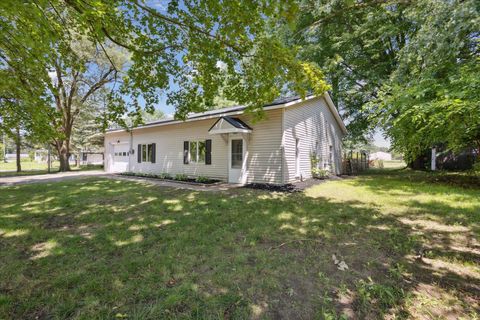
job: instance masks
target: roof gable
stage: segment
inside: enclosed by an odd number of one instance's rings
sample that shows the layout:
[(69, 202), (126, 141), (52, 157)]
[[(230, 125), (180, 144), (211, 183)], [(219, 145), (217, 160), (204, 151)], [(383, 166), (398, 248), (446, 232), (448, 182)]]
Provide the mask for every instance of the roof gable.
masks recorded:
[(232, 133), (248, 133), (252, 132), (252, 128), (250, 127), (244, 122), (238, 118), (234, 118), (229, 116), (222, 116), (215, 122), (209, 130), (208, 129), (209, 134)]

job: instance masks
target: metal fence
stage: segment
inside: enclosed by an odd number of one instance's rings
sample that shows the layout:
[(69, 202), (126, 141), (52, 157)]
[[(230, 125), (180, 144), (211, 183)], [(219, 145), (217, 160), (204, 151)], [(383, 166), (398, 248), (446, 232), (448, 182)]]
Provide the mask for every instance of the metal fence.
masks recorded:
[(342, 159), (342, 174), (350, 175), (354, 175), (359, 173), (369, 168), (369, 154), (364, 151), (355, 151), (352, 150), (344, 152)]

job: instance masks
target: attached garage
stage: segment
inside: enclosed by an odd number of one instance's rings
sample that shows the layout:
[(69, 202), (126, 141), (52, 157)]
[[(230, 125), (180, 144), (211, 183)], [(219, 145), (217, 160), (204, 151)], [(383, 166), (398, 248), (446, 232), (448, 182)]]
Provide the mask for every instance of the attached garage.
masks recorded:
[(113, 145), (113, 154), (112, 161), (113, 159), (112, 167), (112, 171), (115, 172), (124, 172), (128, 171), (129, 157), (129, 147), (128, 143), (119, 143), (121, 144), (117, 144)]

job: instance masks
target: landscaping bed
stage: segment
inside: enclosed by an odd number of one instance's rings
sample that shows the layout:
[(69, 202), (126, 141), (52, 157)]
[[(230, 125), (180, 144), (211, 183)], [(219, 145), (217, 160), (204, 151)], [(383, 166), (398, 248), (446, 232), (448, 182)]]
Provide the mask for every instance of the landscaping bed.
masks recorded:
[(194, 178), (183, 174), (178, 174), (174, 176), (165, 173), (159, 174), (136, 173), (132, 172), (119, 173), (124, 176), (130, 176), (146, 178), (150, 178), (160, 180), (170, 181), (183, 183), (196, 184), (205, 185), (214, 184), (220, 182), (220, 180), (208, 178), (207, 177), (199, 176)]
[(298, 188), (293, 184), (289, 184), (279, 185), (263, 183), (251, 183), (245, 185), (244, 188), (257, 189), (270, 191), (275, 192), (288, 192), (286, 193), (298, 192), (302, 190)]

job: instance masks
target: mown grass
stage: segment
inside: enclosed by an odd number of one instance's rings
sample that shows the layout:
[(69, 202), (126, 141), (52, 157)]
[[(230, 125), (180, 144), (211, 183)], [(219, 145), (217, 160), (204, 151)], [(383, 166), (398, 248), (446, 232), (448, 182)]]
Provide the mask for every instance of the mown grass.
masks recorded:
[[(22, 161), (21, 166), (22, 172), (16, 172), (16, 165), (15, 161), (11, 161), (6, 163), (0, 160), (0, 178), (3, 177), (19, 176), (32, 175), (48, 174), (48, 168), (46, 163), (38, 163), (34, 161)], [(71, 168), (72, 171), (85, 170), (96, 170), (104, 168), (102, 165), (83, 165), (79, 167), (72, 165)], [(51, 167), (51, 174), (57, 173), (59, 169), (59, 161), (53, 161)]]
[[(480, 189), (468, 189), (427, 180), (426, 174), (407, 171), (372, 171), (360, 177), (322, 183), (301, 193), (275, 194), (256, 190), (236, 189), (220, 193), (179, 190), (134, 182), (96, 178), (56, 183), (0, 187), (0, 318), (48, 319), (53, 318), (98, 319), (113, 318), (144, 319), (226, 319), (271, 318), (276, 319), (393, 318), (475, 318), (479, 310), (479, 257)], [(347, 263), (349, 270), (340, 271), (332, 260), (332, 254)]]

